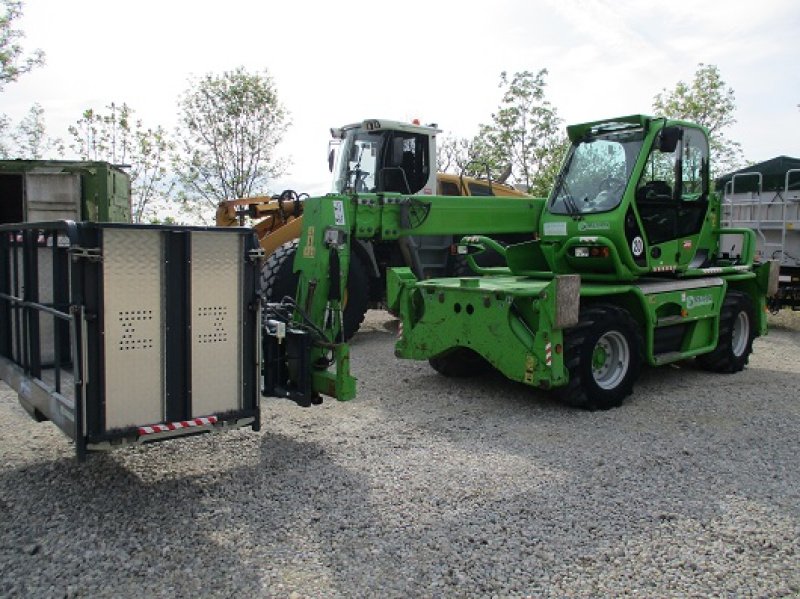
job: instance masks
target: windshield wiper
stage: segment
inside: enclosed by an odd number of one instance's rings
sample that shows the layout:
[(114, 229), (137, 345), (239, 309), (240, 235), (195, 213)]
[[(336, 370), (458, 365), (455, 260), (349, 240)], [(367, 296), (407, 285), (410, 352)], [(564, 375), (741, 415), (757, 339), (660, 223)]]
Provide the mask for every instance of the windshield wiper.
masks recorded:
[(574, 216), (576, 214), (580, 212), (575, 204), (574, 199), (568, 194), (563, 197), (565, 206), (569, 214)]
[(576, 220), (580, 218), (581, 213), (574, 200), (570, 194), (565, 190), (565, 194), (563, 197), (564, 204), (566, 208), (568, 213), (572, 218)]
[(576, 204), (568, 184), (565, 177), (563, 177), (559, 184), (560, 189), (559, 192), (565, 208), (568, 214), (575, 220), (581, 219), (581, 211)]

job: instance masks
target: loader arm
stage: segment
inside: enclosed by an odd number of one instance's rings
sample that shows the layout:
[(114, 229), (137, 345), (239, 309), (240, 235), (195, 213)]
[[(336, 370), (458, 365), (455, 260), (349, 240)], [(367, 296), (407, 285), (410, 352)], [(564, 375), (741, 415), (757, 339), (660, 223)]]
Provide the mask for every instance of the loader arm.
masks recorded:
[(400, 240), (412, 235), (455, 235), (467, 231), (477, 234), (530, 233), (532, 240), (537, 233), (544, 200), (538, 199), (432, 196), (424, 197), (393, 194), (363, 194), (359, 195), (331, 195), (305, 200), (303, 226), (294, 268), (299, 274), (298, 290), (294, 301), (287, 298), (283, 304), (267, 304), (265, 338), (265, 394), (289, 397), (302, 404), (315, 403), (322, 394), (346, 401), (355, 395), (355, 380), (349, 372), (349, 349), (342, 336), (342, 311), (353, 239), (369, 239), (375, 241)]

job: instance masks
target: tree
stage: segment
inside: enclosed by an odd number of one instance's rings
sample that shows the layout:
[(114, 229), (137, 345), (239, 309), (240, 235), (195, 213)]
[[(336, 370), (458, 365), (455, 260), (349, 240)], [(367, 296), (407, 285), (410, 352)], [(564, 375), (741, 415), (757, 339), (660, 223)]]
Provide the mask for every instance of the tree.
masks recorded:
[(251, 74), (240, 67), (220, 75), (210, 74), (190, 81), (190, 85), (179, 101), (180, 119), (176, 137), (179, 141), (175, 164), (186, 201), (205, 211), (225, 199), (246, 197), (265, 192), (270, 180), (283, 174), (287, 164), (276, 157), (275, 150), (289, 125), (288, 113), (279, 100), (274, 82), (267, 71)]
[(15, 158), (38, 160), (48, 157), (52, 158), (61, 156), (64, 152), (64, 142), (59, 138), (50, 137), (46, 132), (46, 126), (44, 116), (44, 110), (40, 104), (34, 103), (29, 110), (28, 115), (21, 120), (17, 126), (16, 132), (11, 134), (16, 147)]
[[(35, 50), (32, 55), (25, 58), (19, 40), (24, 37), (23, 32), (14, 28), (14, 22), (22, 16), (22, 0), (0, 0), (0, 93), (7, 84), (15, 81), (23, 74), (44, 63), (44, 53), (40, 50)], [(6, 115), (0, 114), (0, 157), (31, 157), (23, 150), (30, 150), (30, 147), (20, 148), (18, 143), (22, 140), (26, 146), (33, 140), (28, 136), (34, 132), (30, 125), (41, 125), (38, 138), (40, 142), (44, 140), (44, 126), (42, 118), (43, 109), (36, 103), (32, 108), (29, 117), (17, 126), (16, 131), (12, 130), (11, 121)]]
[(123, 103), (120, 107), (113, 103), (107, 107), (108, 113), (102, 114), (90, 108), (84, 111), (83, 115), (69, 131), (73, 138), (72, 149), (84, 160), (101, 160), (120, 165), (128, 164), (131, 183), (132, 216), (133, 223), (160, 220), (159, 209), (163, 209), (168, 201), (174, 184), (166, 169), (173, 145), (164, 129), (160, 126), (153, 128), (145, 127), (141, 120), (133, 119), (134, 110)]
[(459, 138), (449, 133), (440, 137), (440, 142), (437, 146), (437, 168), (438, 172), (451, 172), (460, 174), (470, 162), (473, 158), (474, 152), (472, 148), (472, 141), (467, 138)]
[[(488, 165), (492, 172), (499, 172), (511, 167), (510, 181), (522, 185), (533, 195), (548, 195), (567, 145), (566, 139), (561, 130), (561, 121), (556, 110), (545, 97), (547, 69), (543, 69), (535, 74), (529, 71), (517, 72), (510, 79), (505, 71), (501, 74), (499, 87), (504, 91), (497, 112), (493, 113), (491, 123), (480, 126), (479, 133), (472, 143), (473, 158)], [(483, 169), (479, 164), (475, 170), (479, 172)]]
[(36, 50), (29, 57), (23, 57), (23, 49), (18, 41), (25, 36), (23, 32), (14, 28), (14, 22), (22, 16), (22, 0), (0, 0), (0, 52), (0, 91), (2, 91), (6, 84), (16, 81), (21, 75), (44, 63), (44, 53), (40, 50)]
[(726, 130), (736, 122), (734, 115), (736, 106), (734, 90), (724, 82), (716, 66), (700, 63), (691, 83), (679, 81), (671, 92), (665, 89), (654, 97), (653, 108), (656, 114), (663, 117), (686, 120), (702, 125), (709, 131), (712, 175), (736, 170), (745, 164), (740, 143), (727, 139)]
[(26, 116), (14, 125), (6, 115), (0, 115), (0, 158), (11, 159), (39, 160), (45, 158), (56, 158), (64, 154), (64, 145), (62, 140), (58, 138), (53, 138), (47, 135), (44, 117), (44, 110), (38, 103), (34, 103)]
[(9, 139), (10, 119), (5, 115), (0, 113), (0, 159), (10, 158), (12, 152), (9, 143)]

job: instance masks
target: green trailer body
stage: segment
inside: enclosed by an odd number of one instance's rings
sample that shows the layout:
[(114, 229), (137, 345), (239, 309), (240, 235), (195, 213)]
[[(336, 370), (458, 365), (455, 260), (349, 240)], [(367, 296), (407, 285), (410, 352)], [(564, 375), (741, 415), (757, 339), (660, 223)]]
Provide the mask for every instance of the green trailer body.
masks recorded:
[(21, 222), (65, 220), (103, 222), (131, 222), (131, 192), (129, 175), (121, 168), (106, 162), (73, 161), (8, 160), (0, 162), (0, 224)]

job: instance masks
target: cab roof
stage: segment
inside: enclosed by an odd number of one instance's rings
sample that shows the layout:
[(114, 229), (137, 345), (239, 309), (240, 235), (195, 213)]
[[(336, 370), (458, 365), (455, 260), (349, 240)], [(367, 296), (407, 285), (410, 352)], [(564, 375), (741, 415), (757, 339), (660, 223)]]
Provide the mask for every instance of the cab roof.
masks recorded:
[(638, 115), (632, 115), (572, 125), (567, 127), (567, 133), (570, 141), (574, 142), (582, 138), (589, 133), (605, 131), (617, 131), (632, 128), (646, 128), (654, 117), (640, 114)]
[(429, 135), (435, 135), (442, 132), (435, 124), (425, 125), (420, 125), (409, 122), (384, 119), (366, 119), (361, 122), (349, 124), (339, 128), (331, 128), (332, 137), (337, 138), (345, 131), (356, 128), (362, 128), (369, 131), (396, 130)]

